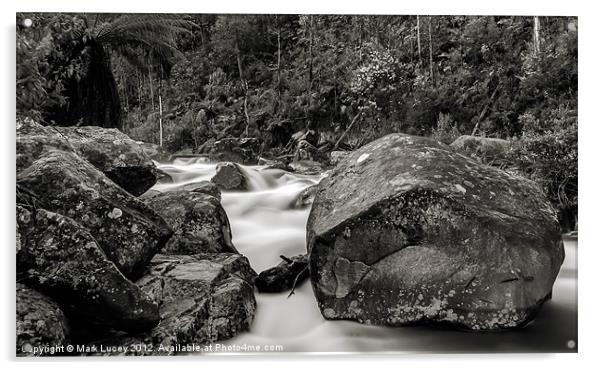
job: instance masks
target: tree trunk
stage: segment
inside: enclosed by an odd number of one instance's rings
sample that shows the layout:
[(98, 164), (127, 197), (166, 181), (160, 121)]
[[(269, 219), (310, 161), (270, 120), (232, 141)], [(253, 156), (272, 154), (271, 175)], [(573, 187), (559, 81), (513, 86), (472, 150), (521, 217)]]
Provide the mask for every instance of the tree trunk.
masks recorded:
[(363, 57), (363, 20), (360, 16), (360, 21), (359, 40), (359, 60), (361, 64)]
[(421, 48), (420, 29), (420, 17), (421, 16), (417, 15), (417, 23), (416, 28), (417, 38), (417, 42), (418, 58), (419, 66), (422, 66), (421, 52)]
[(245, 130), (245, 136), (248, 136), (249, 133), (250, 119), (248, 112), (247, 100), (248, 98), (248, 84), (244, 78), (243, 68), (242, 63), (242, 58), (238, 44), (238, 40), (235, 46), (236, 50), (235, 50), (240, 81), (244, 90), (243, 111), (245, 118), (246, 123)]
[(162, 106), (162, 97), (160, 92), (159, 95), (159, 141), (159, 146), (162, 147), (163, 147), (163, 135), (162, 116), (163, 111)]
[(433, 55), (432, 34), (432, 18), (433, 17), (429, 16), (428, 31), (429, 29), (429, 65), (431, 81), (432, 81), (434, 87), (436, 87), (436, 82), (434, 74), (433, 65)]
[(536, 55), (539, 54), (541, 45), (540, 34), (540, 20), (538, 16), (534, 16), (533, 21), (534, 21), (533, 32), (533, 36), (534, 52)]
[(310, 14), (309, 18), (310, 20), (310, 26), (309, 31), (310, 35), (309, 40), (309, 64), (308, 85), (308, 90), (309, 96), (311, 99), (311, 94), (313, 79), (313, 36), (314, 38), (313, 31), (313, 18)]
[(150, 97), (152, 110), (153, 112), (155, 111), (154, 100), (153, 81), (152, 78), (151, 69), (149, 65), (148, 71), (149, 83), (150, 93)]
[(280, 110), (281, 102), (281, 47), (281, 27), (280, 22), (278, 22), (277, 39), (277, 44), (278, 48), (277, 55), (277, 84), (278, 104), (278, 111)]

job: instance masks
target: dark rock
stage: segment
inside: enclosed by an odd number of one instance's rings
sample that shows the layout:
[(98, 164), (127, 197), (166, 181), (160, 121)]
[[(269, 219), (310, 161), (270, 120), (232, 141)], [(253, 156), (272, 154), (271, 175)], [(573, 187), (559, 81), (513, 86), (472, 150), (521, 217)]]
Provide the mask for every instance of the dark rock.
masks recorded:
[(510, 141), (496, 138), (490, 138), (466, 135), (462, 135), (449, 145), (455, 149), (463, 152), (472, 157), (480, 159), (484, 159), (488, 161), (498, 159), (502, 159), (506, 158), (510, 149), (512, 143)]
[(239, 138), (229, 137), (214, 142), (212, 146), (206, 150), (210, 153), (213, 160), (237, 162), (246, 164), (255, 163), (260, 152), (261, 144), (257, 138)]
[(299, 174), (310, 175), (314, 175), (322, 173), (324, 170), (322, 164), (318, 162), (309, 160), (301, 160), (297, 161), (289, 162), (288, 166), (291, 170), (291, 171)]
[(222, 252), (237, 253), (231, 241), (231, 232), (229, 222), (226, 214), (218, 199), (205, 193), (190, 191), (171, 191), (158, 194), (143, 201), (160, 215), (174, 232), (172, 236), (163, 248), (162, 253), (169, 254), (182, 254), (215, 253)]
[(255, 282), (259, 292), (264, 292), (277, 293), (293, 289), (295, 283), (298, 287), (303, 281), (309, 277), (308, 260), (308, 254), (304, 255), (300, 255), (288, 258), (283, 257), (283, 262), (274, 267), (268, 269), (260, 273)]
[(156, 183), (157, 179), (156, 167), (150, 158), (139, 144), (117, 129), (108, 129), (91, 126), (83, 127), (57, 127), (58, 132), (65, 136), (78, 154), (87, 160), (125, 190), (136, 196), (142, 194)]
[(18, 185), (36, 195), (40, 201), (42, 207), (50, 211), (59, 213), (69, 217), (88, 229), (111, 261), (116, 265), (123, 274), (131, 278), (137, 278), (155, 253), (159, 251), (171, 235), (171, 231), (162, 218), (140, 201), (119, 187), (90, 164), (73, 153), (58, 151), (50, 151), (44, 157), (37, 160), (17, 176)]
[(172, 177), (167, 173), (164, 171), (160, 169), (157, 169), (157, 183), (164, 184), (172, 184), (174, 181)]
[(56, 303), (46, 296), (18, 283), (16, 287), (16, 350), (17, 356), (32, 356), (49, 355), (52, 353), (33, 353), (33, 347), (38, 348), (60, 346), (68, 345), (69, 333), (69, 327), (66, 317)]
[(543, 302), (550, 297), (552, 287), (564, 257), (564, 251), (554, 210), (539, 187), (533, 182), (476, 162), (431, 139), (400, 134), (391, 134), (371, 143), (353, 153), (334, 169), (332, 175), (321, 182), (308, 220), (307, 229), (311, 281), (323, 316), (329, 319), (351, 319), (366, 323), (394, 325), (422, 322), (440, 322), (478, 330), (494, 330), (524, 325), (532, 319)]
[(228, 162), (218, 163), (216, 167), (216, 175), (210, 180), (214, 183), (221, 189), (226, 190), (248, 190), (248, 182), (246, 177), (242, 169), (236, 163)]
[[(256, 276), (245, 257), (235, 254), (200, 254), (183, 256), (169, 255), (158, 255), (154, 257), (148, 274), (137, 282), (138, 286), (151, 295), (159, 304), (162, 319), (159, 326), (136, 340), (153, 344), (156, 349), (158, 345), (168, 346), (178, 344), (203, 344), (231, 338), (241, 331), (248, 330), (253, 319), (256, 306), (253, 283)], [(132, 338), (125, 340), (132, 342)]]
[(87, 230), (70, 218), (41, 209), (32, 210), (17, 205), (17, 279), (30, 285), (57, 301), (68, 316), (90, 325), (127, 331), (138, 331), (153, 328), (159, 322), (158, 307), (137, 286), (128, 281), (106, 257), (94, 239)]

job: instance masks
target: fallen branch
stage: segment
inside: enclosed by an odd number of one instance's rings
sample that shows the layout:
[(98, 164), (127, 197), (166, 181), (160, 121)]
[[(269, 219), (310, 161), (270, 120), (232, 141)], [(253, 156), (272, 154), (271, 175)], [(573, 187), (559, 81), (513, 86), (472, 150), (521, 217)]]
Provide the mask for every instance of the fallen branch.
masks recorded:
[(291, 291), (287, 297), (287, 299), (291, 297), (294, 293), (297, 283), (298, 280), (301, 275), (308, 269), (309, 265), (307, 265), (302, 271), (298, 273), (293, 282), (293, 286), (291, 290)]
[(500, 85), (498, 84), (494, 90), (487, 103), (484, 107), (480, 114), (471, 134), (474, 137), (479, 127), (479, 125), (493, 101), (493, 100), (499, 89)]
[(334, 145), (333, 150), (336, 150), (343, 139), (348, 133), (353, 126), (354, 124), (357, 120), (361, 113), (360, 111), (352, 120), (350, 124), (341, 136)]

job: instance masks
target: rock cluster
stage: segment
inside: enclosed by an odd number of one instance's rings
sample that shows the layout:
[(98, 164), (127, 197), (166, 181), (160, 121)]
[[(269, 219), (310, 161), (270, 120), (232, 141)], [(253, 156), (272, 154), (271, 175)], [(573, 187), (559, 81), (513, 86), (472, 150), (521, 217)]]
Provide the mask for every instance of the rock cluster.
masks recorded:
[(87, 344), (102, 340), (116, 342), (123, 338), (140, 343), (206, 343), (228, 338), (248, 329), (255, 311), (254, 285), (255, 275), (246, 258), (238, 254), (232, 243), (229, 222), (220, 202), (220, 191), (216, 185), (208, 182), (196, 184), (193, 188), (167, 193), (148, 191), (157, 181), (157, 171), (153, 162), (139, 145), (117, 130), (94, 127), (53, 128), (40, 125), (30, 120), (17, 122), (17, 227), (16, 234), (17, 278), (20, 283), (17, 288), (17, 354), (34, 355), (29, 349), (41, 345)]

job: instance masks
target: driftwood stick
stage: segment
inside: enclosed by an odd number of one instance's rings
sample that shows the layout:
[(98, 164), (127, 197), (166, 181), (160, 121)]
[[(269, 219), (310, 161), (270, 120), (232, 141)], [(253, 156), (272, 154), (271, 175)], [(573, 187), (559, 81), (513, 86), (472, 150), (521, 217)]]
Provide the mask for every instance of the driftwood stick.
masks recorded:
[(351, 123), (350, 124), (341, 136), (334, 145), (333, 150), (336, 150), (343, 139), (348, 133), (360, 115), (362, 113), (360, 112), (353, 118)]
[(279, 255), (281, 256), (279, 257), (285, 261), (290, 264), (291, 263), (293, 263), (293, 261), (289, 258), (283, 255)]
[(308, 269), (309, 265), (307, 265), (303, 270), (299, 272), (295, 278), (294, 283), (293, 281), (293, 286), (291, 290), (291, 291), (287, 297), (288, 298), (290, 298), (294, 293), (299, 277)]

